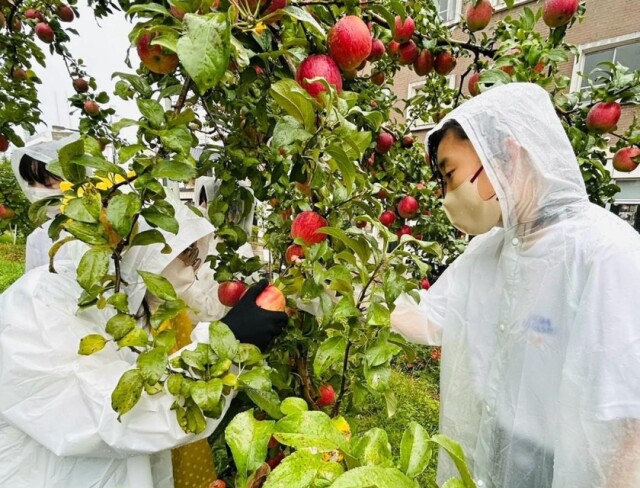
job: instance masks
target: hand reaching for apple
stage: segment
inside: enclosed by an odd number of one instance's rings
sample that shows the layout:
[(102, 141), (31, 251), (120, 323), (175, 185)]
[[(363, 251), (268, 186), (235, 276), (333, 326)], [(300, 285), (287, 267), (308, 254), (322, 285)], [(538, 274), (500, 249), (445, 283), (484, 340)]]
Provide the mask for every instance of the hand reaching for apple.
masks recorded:
[(283, 294), (277, 287), (270, 285), (267, 280), (262, 280), (246, 291), (236, 306), (232, 308), (222, 320), (232, 331), (238, 340), (244, 343), (251, 343), (263, 350), (281, 333), (287, 322), (288, 318), (284, 311), (286, 302)]

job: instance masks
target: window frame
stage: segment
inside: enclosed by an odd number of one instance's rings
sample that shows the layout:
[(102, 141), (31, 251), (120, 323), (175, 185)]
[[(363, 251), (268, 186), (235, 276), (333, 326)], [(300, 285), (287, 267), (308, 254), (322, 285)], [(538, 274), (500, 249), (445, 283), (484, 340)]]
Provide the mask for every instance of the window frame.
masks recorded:
[(578, 74), (584, 70), (586, 58), (589, 54), (607, 50), (631, 44), (640, 43), (640, 31), (632, 33), (583, 44), (577, 46), (578, 52), (575, 58), (571, 77), (570, 92), (580, 92), (583, 78)]
[[(449, 27), (456, 26), (460, 22), (462, 18), (463, 0), (446, 0), (449, 2), (455, 2), (454, 13), (452, 19), (447, 21), (441, 18), (444, 26)], [(438, 8), (437, 4), (438, 0), (433, 0), (435, 6)]]
[[(416, 95), (420, 88), (427, 83), (423, 80), (411, 82), (407, 85), (407, 99), (409, 99)], [(417, 131), (432, 129), (436, 124), (435, 122), (429, 122), (417, 121), (408, 128), (412, 131)], [(455, 88), (457, 77), (453, 73), (446, 76), (449, 84), (449, 88)], [(406, 107), (404, 114), (406, 123), (410, 120), (409, 113), (410, 107)]]
[[(492, 5), (494, 8), (494, 13), (505, 11), (507, 10), (513, 10), (522, 5), (535, 2), (537, 0), (515, 0), (513, 7), (509, 9), (508, 8), (504, 2), (504, 0), (490, 0)], [(496, 6), (494, 2), (502, 2), (502, 5)]]

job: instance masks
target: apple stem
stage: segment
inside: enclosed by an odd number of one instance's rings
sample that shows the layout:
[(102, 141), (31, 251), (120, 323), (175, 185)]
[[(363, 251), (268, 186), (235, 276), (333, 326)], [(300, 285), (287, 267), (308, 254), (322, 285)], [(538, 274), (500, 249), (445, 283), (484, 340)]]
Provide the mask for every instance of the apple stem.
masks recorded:
[(303, 389), (303, 395), (308, 404), (310, 405), (313, 410), (320, 410), (320, 408), (316, 402), (313, 397), (314, 389), (310, 380), (309, 375), (306, 357), (301, 356), (296, 359), (296, 366), (302, 383)]

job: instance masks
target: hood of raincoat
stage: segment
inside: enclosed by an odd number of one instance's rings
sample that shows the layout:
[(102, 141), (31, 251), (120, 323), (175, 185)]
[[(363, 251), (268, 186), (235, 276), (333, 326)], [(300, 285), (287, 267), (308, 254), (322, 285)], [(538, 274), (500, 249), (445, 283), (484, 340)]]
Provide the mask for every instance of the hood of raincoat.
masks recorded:
[(193, 199), (193, 203), (198, 206), (200, 205), (200, 196), (203, 189), (205, 192), (207, 202), (211, 202), (213, 200), (217, 197), (221, 181), (211, 176), (202, 176), (197, 178), (195, 183)]
[(39, 199), (33, 189), (20, 175), (19, 168), (22, 157), (26, 155), (47, 165), (53, 161), (58, 160), (58, 152), (61, 148), (78, 139), (80, 136), (78, 133), (73, 135), (57, 140), (38, 143), (33, 145), (17, 148), (12, 152), (11, 159), (12, 170), (23, 192), (32, 203)]
[[(171, 250), (165, 254), (161, 252), (165, 246), (160, 243), (133, 247), (124, 253), (121, 266), (123, 279), (129, 284), (126, 289), (129, 300), (130, 310), (138, 310), (146, 292), (146, 287), (137, 270), (161, 274), (169, 264), (194, 242), (203, 241), (201, 246), (199, 242), (199, 255), (203, 261), (208, 253), (208, 242), (205, 238), (213, 233), (215, 229), (207, 219), (198, 215), (173, 195), (168, 194), (166, 199), (175, 209), (175, 217), (179, 225), (179, 231), (175, 234), (159, 229)], [(141, 222), (139, 233), (150, 229), (147, 223)]]
[(493, 88), (449, 113), (433, 130), (429, 139), (449, 120), (455, 120), (461, 125), (472, 143), (495, 190), (501, 206), (504, 229), (519, 227), (522, 232), (527, 232), (578, 205), (583, 205), (588, 199), (586, 190), (572, 146), (555, 111), (548, 92), (536, 84), (524, 83), (513, 83)]

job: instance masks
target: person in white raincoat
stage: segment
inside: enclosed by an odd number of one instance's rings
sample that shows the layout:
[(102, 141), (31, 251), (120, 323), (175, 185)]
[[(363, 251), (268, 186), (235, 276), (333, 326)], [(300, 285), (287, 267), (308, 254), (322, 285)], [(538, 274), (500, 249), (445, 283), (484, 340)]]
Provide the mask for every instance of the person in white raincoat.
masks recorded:
[[(43, 142), (30, 146), (14, 149), (11, 156), (12, 169), (20, 187), (28, 200), (32, 203), (42, 199), (58, 196), (62, 193), (59, 189), (61, 178), (47, 170), (48, 164), (58, 159), (58, 150), (68, 144), (79, 138), (79, 135), (75, 134), (59, 140)], [(26, 272), (36, 267), (49, 264), (49, 250), (53, 245), (53, 241), (48, 235), (48, 230), (52, 220), (48, 220), (30, 234), (26, 240), (25, 263)], [(67, 259), (75, 255), (81, 255), (86, 248), (81, 242), (73, 241), (62, 246), (56, 255), (56, 261)], [(59, 205), (52, 205), (47, 208), (47, 215), (51, 219), (59, 213)]]
[[(81, 338), (92, 333), (103, 333), (104, 324), (113, 313), (112, 309), (99, 310), (95, 307), (78, 311), (77, 300), (81, 293), (69, 260), (57, 264), (58, 274), (48, 273), (46, 266), (29, 271), (0, 296), (0, 466), (0, 486), (15, 488), (173, 488), (171, 449), (207, 437), (220, 421), (208, 419), (206, 430), (198, 436), (183, 433), (171, 408), (173, 397), (165, 392), (150, 396), (143, 394), (138, 404), (118, 421), (116, 412), (111, 408), (111, 394), (122, 374), (136, 365), (137, 355), (125, 348), (119, 350), (112, 341), (103, 350), (90, 356), (78, 355), (78, 345)], [(182, 270), (190, 261), (185, 261), (185, 249), (192, 258), (193, 244), (214, 231), (209, 222), (178, 202), (173, 202), (180, 228), (177, 235), (164, 233), (172, 252), (161, 254), (162, 244), (135, 247), (125, 253), (121, 266), (130, 310), (139, 310), (144, 299), (153, 302), (138, 273), (139, 269), (161, 274), (171, 281), (180, 297), (191, 304), (190, 284)], [(263, 310), (255, 305), (256, 292), (267, 285), (266, 281), (249, 290), (240, 302), (223, 320), (242, 341), (262, 346), (276, 335), (286, 322), (286, 314)], [(208, 322), (196, 325), (191, 336), (193, 341), (208, 342)], [(227, 399), (225, 412), (231, 402)]]
[[(445, 178), (444, 206), (453, 224), (464, 232), (478, 236), (428, 291), (420, 291), (420, 304), (402, 294), (392, 315), (392, 327), (413, 342), (442, 346), (440, 431), (461, 443), (479, 488), (639, 488), (640, 480), (640, 316), (637, 311), (637, 295), (640, 288), (640, 237), (633, 228), (606, 210), (590, 203), (575, 155), (546, 91), (536, 85), (515, 83), (490, 89), (450, 113), (431, 133), (428, 140), (429, 156)], [(457, 473), (445, 455), (439, 460), (438, 481), (443, 482)]]

